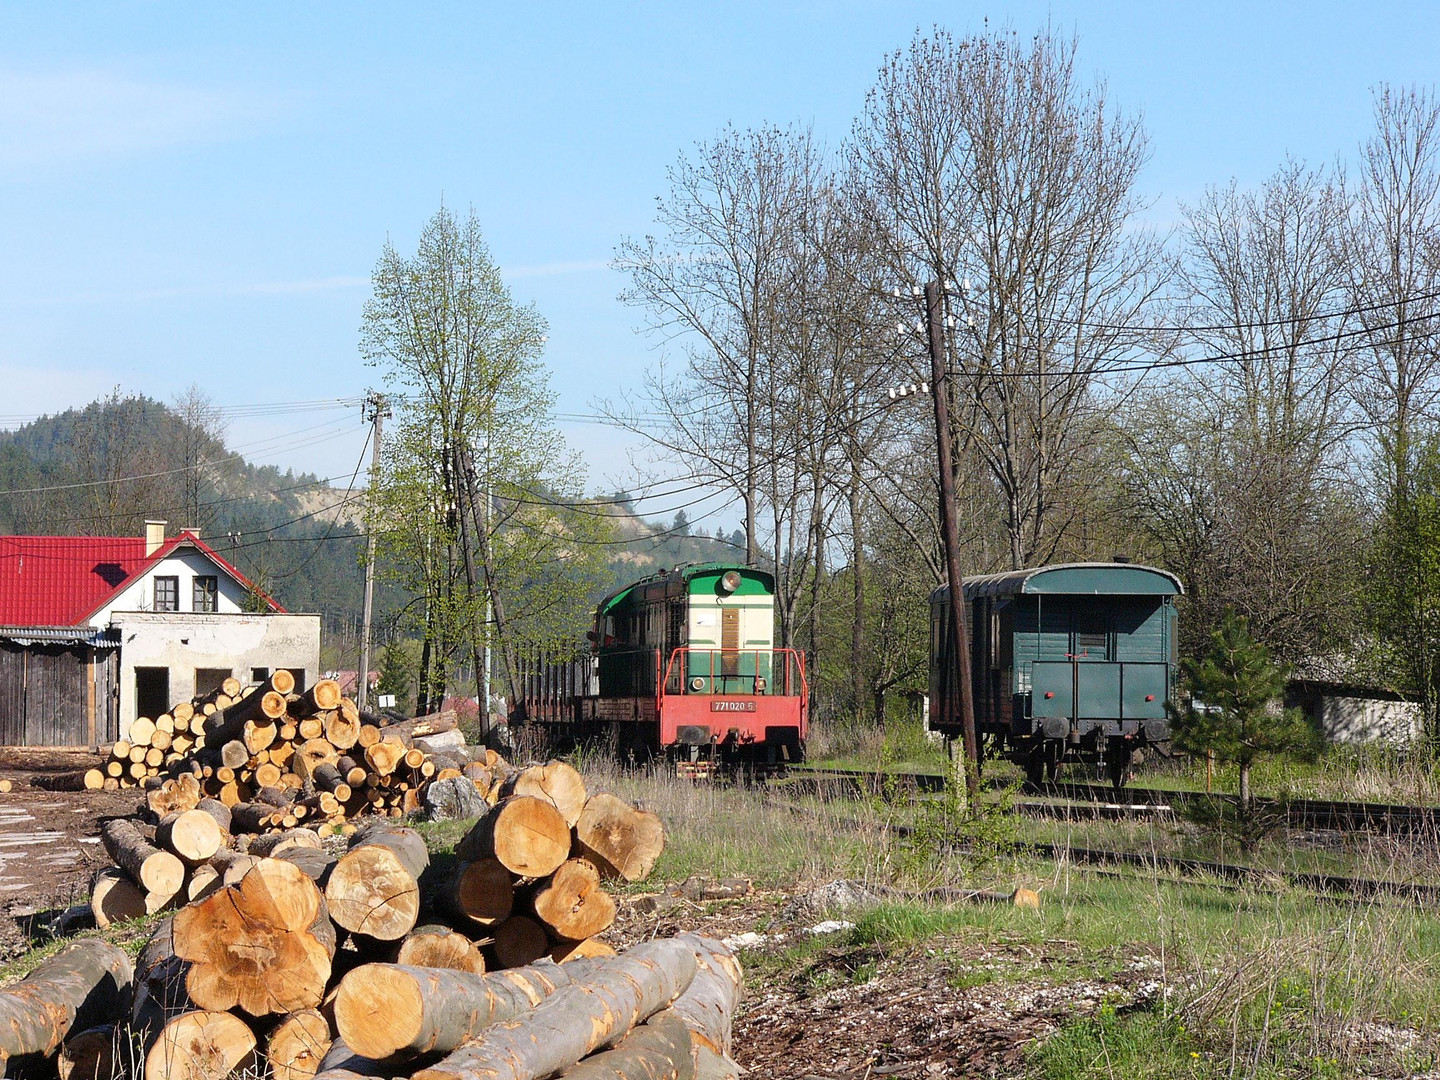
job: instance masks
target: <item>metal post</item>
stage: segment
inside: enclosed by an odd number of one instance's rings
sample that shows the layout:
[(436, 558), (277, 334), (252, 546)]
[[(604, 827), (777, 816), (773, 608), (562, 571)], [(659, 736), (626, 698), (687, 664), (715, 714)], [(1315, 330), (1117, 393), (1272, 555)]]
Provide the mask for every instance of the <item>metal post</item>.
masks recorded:
[(386, 413), (385, 400), (382, 395), (373, 392), (367, 396), (367, 405), (370, 410), (373, 443), (369, 498), (370, 505), (367, 517), (367, 536), (360, 669), (357, 680), (356, 701), (361, 710), (368, 708), (368, 672), (370, 667), (376, 533), (376, 524), (374, 514), (374, 488), (379, 478), (383, 418)]
[(925, 287), (928, 342), (932, 369), (931, 382), (937, 437), (941, 525), (949, 585), (950, 611), (954, 631), (952, 637), (953, 668), (958, 686), (958, 703), (966, 759), (966, 787), (972, 806), (978, 793), (979, 760), (975, 726), (968, 629), (964, 617), (963, 576), (961, 572), (948, 409), (948, 364), (945, 355), (940, 281), (931, 281)]

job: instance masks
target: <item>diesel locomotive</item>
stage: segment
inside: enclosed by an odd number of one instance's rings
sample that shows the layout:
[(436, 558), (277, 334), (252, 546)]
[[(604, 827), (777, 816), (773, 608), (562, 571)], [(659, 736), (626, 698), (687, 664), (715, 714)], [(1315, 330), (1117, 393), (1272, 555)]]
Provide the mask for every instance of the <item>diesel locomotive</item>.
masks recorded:
[(774, 579), (769, 573), (748, 566), (708, 563), (667, 569), (610, 593), (599, 604), (583, 655), (562, 665), (536, 658), (520, 665), (527, 721), (544, 727), (554, 743), (593, 741), (613, 746), (622, 758), (645, 760), (665, 754), (685, 771), (701, 771), (720, 764), (774, 769), (802, 760), (808, 724), (808, 688), (802, 653), (774, 646)]
[[(1120, 562), (1063, 564), (966, 578), (963, 583), (965, 620), (968, 629), (976, 734), (983, 755), (1003, 756), (1021, 765), (1032, 788), (1055, 778), (1064, 761), (1103, 762), (1113, 786), (1123, 787), (1134, 750), (1170, 739), (1166, 705), (1174, 691), (1176, 672), (1176, 598), (1184, 593), (1180, 579), (1167, 571)], [(953, 739), (962, 737), (951, 638), (951, 613), (948, 584), (931, 593), (930, 678), (930, 729)]]

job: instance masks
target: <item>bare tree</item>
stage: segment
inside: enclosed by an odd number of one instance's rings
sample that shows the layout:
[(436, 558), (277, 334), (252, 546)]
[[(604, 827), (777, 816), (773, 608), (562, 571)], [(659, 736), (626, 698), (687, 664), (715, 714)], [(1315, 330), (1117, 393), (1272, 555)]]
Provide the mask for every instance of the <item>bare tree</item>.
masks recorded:
[(1083, 89), (1075, 70), (1075, 42), (1047, 30), (1024, 43), (1012, 32), (954, 40), (940, 30), (892, 56), (883, 67), (855, 133), (855, 162), (868, 179), (872, 212), (891, 236), (892, 272), (903, 283), (937, 280), (962, 286), (950, 294), (951, 356), (960, 373), (955, 459), (973, 451), (984, 461), (1002, 501), (1011, 566), (1048, 558), (1075, 516), (1059, 499), (1081, 446), (1097, 437), (1099, 415), (1094, 402), (1107, 370), (1155, 344), (1145, 318), (1164, 281), (1160, 241), (1132, 225), (1140, 204), (1134, 184), (1149, 151), (1140, 121), (1109, 106), (1103, 84)]
[(181, 423), (174, 452), (181, 468), (181, 494), (186, 526), (207, 531), (216, 518), (214, 508), (206, 505), (206, 497), (214, 491), (215, 480), (207, 467), (215, 464), (209, 458), (218, 447), (222, 452), (227, 429), (223, 411), (193, 382), (186, 390), (173, 399), (171, 409)]

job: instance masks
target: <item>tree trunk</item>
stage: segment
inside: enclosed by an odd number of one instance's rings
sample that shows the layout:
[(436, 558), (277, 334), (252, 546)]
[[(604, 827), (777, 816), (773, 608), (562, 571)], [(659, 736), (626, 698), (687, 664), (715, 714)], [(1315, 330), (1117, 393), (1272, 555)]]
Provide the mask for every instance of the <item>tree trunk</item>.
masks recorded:
[(560, 811), (567, 828), (573, 828), (583, 810), (587, 797), (584, 780), (574, 768), (565, 762), (553, 760), (543, 765), (533, 765), (512, 775), (502, 790), (505, 795), (533, 796), (550, 803)]
[(145, 1058), (144, 1080), (225, 1080), (233, 1073), (256, 1068), (256, 1038), (243, 1020), (224, 1011), (192, 1011), (180, 1015), (167, 1022)]
[(105, 822), (100, 832), (107, 852), (115, 864), (124, 870), (150, 894), (172, 896), (184, 885), (185, 866), (175, 854), (159, 849), (147, 840), (137, 824), (130, 819), (116, 818)]
[(692, 1049), (691, 1034), (682, 1020), (670, 1010), (663, 1010), (632, 1030), (610, 1049), (591, 1056), (559, 1074), (559, 1080), (693, 1080), (695, 1065)]
[(500, 802), (471, 830), (456, 848), (456, 857), (467, 861), (492, 856), (511, 872), (520, 877), (539, 878), (553, 873), (570, 854), (571, 832), (561, 812), (545, 800), (517, 794)]
[(599, 870), (587, 858), (569, 859), (559, 867), (550, 878), (538, 887), (532, 899), (536, 916), (556, 938), (572, 941), (581, 941), (604, 931), (614, 922), (617, 910), (615, 900), (601, 887)]
[(256, 1017), (317, 1007), (323, 998), (336, 943), (335, 931), (317, 886), (295, 866), (280, 859), (265, 859), (253, 866), (241, 881), (177, 912), (172, 931), (176, 955), (193, 963), (185, 982), (192, 1000), (202, 1009), (227, 1010), (237, 1006)]
[(94, 938), (84, 939), (43, 962), (22, 981), (0, 990), (0, 1076), (7, 1059), (22, 1055), (53, 1056), (72, 1032), (119, 1020), (124, 1014), (131, 993), (133, 970), (129, 957), (117, 946)]
[(352, 837), (350, 850), (337, 861), (326, 884), (326, 896), (335, 922), (348, 930), (381, 940), (399, 940), (415, 926), (420, 909), (419, 878), (430, 862), (424, 839), (414, 830), (387, 824), (378, 824), (362, 830)]
[(581, 983), (561, 988), (548, 1000), (520, 1019), (487, 1030), (483, 1039), (461, 1047), (433, 1067), (414, 1073), (414, 1080), (538, 1080), (573, 1065), (598, 1048), (602, 1048), (673, 1001), (693, 979), (697, 966), (694, 949), (683, 943), (667, 940), (644, 943), (613, 959), (604, 961)]
[(156, 828), (156, 841), (159, 846), (172, 852), (181, 859), (192, 866), (206, 861), (224, 845), (225, 836), (215, 817), (203, 810), (193, 809), (170, 814), (162, 819)]
[(267, 1036), (265, 1052), (272, 1080), (310, 1080), (318, 1070), (332, 1043), (330, 1027), (324, 1016), (317, 1010), (309, 1009), (292, 1013), (283, 1018)]
[(118, 867), (107, 867), (97, 872), (92, 885), (90, 905), (97, 927), (103, 928), (113, 923), (142, 917), (148, 914), (145, 893)]
[(332, 1042), (329, 1050), (324, 1057), (314, 1080), (363, 1080), (370, 1077), (389, 1077), (394, 1070), (392, 1066), (357, 1054), (349, 1048), (342, 1038), (336, 1037)]
[(334, 999), (334, 1018), (339, 1037), (353, 1053), (380, 1061), (397, 1054), (411, 1055), (434, 1052), (447, 1053), (492, 1025), (523, 1015), (571, 980), (567, 971), (555, 964), (513, 969), (497, 974), (479, 975), (464, 971), (366, 963), (343, 976)]
[(457, 970), (479, 975), (485, 973), (484, 958), (476, 944), (468, 937), (442, 925), (431, 925), (416, 928), (400, 944), (396, 957), (397, 964), (406, 966)]
[(582, 853), (592, 860), (603, 875), (623, 877), (626, 881), (637, 881), (647, 877), (664, 848), (663, 825), (656, 814), (636, 809), (613, 795), (601, 792), (588, 800), (575, 827), (575, 836)]
[(519, 915), (512, 915), (495, 929), (493, 946), (498, 968), (516, 968), (532, 964), (546, 955), (549, 949), (549, 940), (544, 927), (533, 919)]
[(447, 892), (447, 905), (457, 914), (480, 927), (489, 927), (504, 921), (512, 912), (514, 897), (512, 874), (495, 858), (481, 858), (471, 862), (461, 864)]
[(117, 1036), (116, 1024), (108, 1024), (87, 1029), (71, 1036), (64, 1045), (57, 1060), (57, 1068), (61, 1080), (111, 1080), (116, 1075), (114, 1050)]
[(696, 952), (697, 972), (687, 989), (675, 1000), (669, 1011), (679, 1016), (693, 1034), (697, 1043), (720, 1055), (729, 1057), (732, 1047), (732, 1028), (734, 1013), (739, 1003), (742, 984), (742, 971), (733, 951), (721, 942), (693, 934), (685, 934), (675, 939), (690, 946)]

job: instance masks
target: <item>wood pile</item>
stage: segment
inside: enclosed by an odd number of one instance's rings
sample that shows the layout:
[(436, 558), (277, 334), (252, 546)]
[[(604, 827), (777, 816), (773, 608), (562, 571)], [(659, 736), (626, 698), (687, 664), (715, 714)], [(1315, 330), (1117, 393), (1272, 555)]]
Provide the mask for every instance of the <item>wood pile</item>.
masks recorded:
[(465, 747), (453, 711), (399, 723), (360, 714), (353, 701), (342, 696), (338, 682), (322, 679), (304, 693), (296, 693), (293, 674), (282, 669), (241, 697), (238, 681), (228, 677), (220, 690), (189, 702), (177, 703), (166, 715), (135, 720), (126, 739), (112, 745), (105, 765), (85, 772), (82, 783), (89, 789), (143, 788), (150, 810), (160, 816), (212, 799), (230, 808), (233, 832), (254, 832), (315, 825), (340, 828), (357, 817), (372, 814), (397, 817), (420, 810), (424, 790), (432, 781), (469, 777), (484, 798), (511, 771), (492, 750)]
[(428, 1080), (539, 1080), (556, 1075), (571, 1080), (738, 1080), (739, 1069), (730, 1058), (732, 1020), (742, 987), (740, 966), (726, 945), (694, 935), (648, 941), (620, 953), (557, 962), (548, 958), (500, 973), (485, 973), (465, 954), (432, 947), (452, 931), (414, 930), (395, 949), (332, 921), (324, 889), (301, 866), (278, 857), (259, 860), (235, 883), (159, 922), (132, 967), (124, 952), (97, 939), (83, 941), (43, 963), (25, 980), (0, 992), (0, 1076), (56, 1076), (64, 1080), (219, 1080), (237, 1074), (281, 1080), (349, 1080), (371, 1076)]

